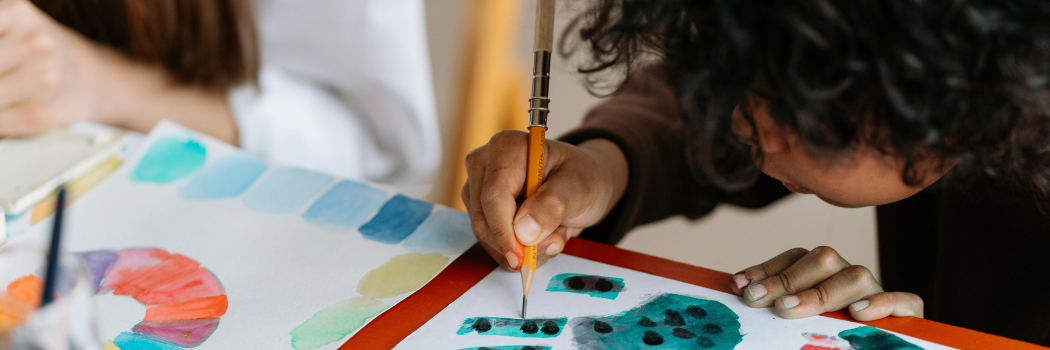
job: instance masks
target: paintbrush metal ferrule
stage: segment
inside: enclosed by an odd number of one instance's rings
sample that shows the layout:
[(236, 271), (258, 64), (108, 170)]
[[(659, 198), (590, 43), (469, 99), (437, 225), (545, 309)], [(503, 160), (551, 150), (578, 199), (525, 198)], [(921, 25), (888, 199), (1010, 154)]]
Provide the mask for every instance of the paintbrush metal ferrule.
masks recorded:
[(547, 51), (534, 51), (534, 61), (532, 85), (529, 112), (530, 116), (529, 127), (539, 126), (546, 128), (550, 102), (549, 95), (551, 53)]

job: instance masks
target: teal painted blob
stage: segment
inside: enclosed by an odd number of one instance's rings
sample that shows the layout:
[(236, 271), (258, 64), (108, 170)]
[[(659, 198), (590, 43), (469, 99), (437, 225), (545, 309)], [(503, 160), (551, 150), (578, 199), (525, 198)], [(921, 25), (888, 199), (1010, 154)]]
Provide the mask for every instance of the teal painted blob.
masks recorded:
[(386, 191), (353, 181), (343, 180), (332, 187), (317, 200), (302, 214), (302, 218), (306, 221), (319, 226), (356, 229), (362, 224), (383, 205), (388, 195)]
[(739, 317), (728, 307), (716, 301), (675, 294), (662, 294), (633, 309), (606, 317), (584, 317), (574, 318), (571, 325), (573, 337), (578, 349), (583, 350), (616, 348), (617, 349), (706, 349), (727, 350), (732, 349), (742, 341), (743, 336), (740, 332)]
[(182, 348), (168, 344), (155, 340), (144, 334), (139, 333), (121, 332), (113, 341), (114, 345), (118, 346), (121, 350), (181, 350)]
[(328, 308), (318, 312), (305, 322), (294, 329), (291, 333), (291, 344), (294, 349), (316, 349), (342, 339), (362, 326), (370, 319), (389, 308), (390, 305), (381, 301), (366, 297), (357, 297), (339, 302)]
[(191, 200), (205, 200), (231, 198), (241, 194), (267, 169), (268, 164), (258, 157), (246, 154), (233, 154), (222, 157), (204, 169), (185, 186), (179, 189), (179, 196), (184, 199)]
[(553, 318), (527, 319), (507, 318), (476, 317), (466, 319), (457, 334), (461, 335), (469, 333), (476, 332), (480, 335), (493, 335), (532, 338), (548, 338), (557, 337), (565, 327), (568, 320), (567, 318)]
[(159, 138), (153, 143), (130, 174), (130, 181), (163, 184), (182, 179), (199, 170), (205, 164), (207, 153), (205, 146), (193, 139), (188, 137), (169, 136)]
[(259, 184), (250, 190), (243, 199), (244, 204), (248, 209), (259, 212), (273, 214), (282, 214), (294, 212), (299, 209), (319, 193), (334, 180), (333, 176), (300, 168), (281, 168), (275, 170), (262, 179)]
[(460, 349), (461, 350), (550, 350), (550, 347), (543, 345), (507, 345), (509, 346), (495, 347), (466, 348)]
[(439, 253), (445, 255), (452, 255), (461, 253), (476, 243), (477, 239), (473, 232), (469, 216), (465, 213), (450, 208), (438, 207), (410, 236), (403, 241), (402, 246), (407, 250), (422, 253)]
[(624, 279), (603, 276), (585, 275), (568, 273), (564, 273), (554, 276), (548, 284), (546, 291), (555, 292), (566, 292), (583, 294), (595, 297), (614, 300), (625, 287)]
[(857, 328), (842, 331), (837, 336), (848, 341), (855, 350), (922, 350), (922, 348), (906, 341), (890, 333), (868, 326), (862, 326)]

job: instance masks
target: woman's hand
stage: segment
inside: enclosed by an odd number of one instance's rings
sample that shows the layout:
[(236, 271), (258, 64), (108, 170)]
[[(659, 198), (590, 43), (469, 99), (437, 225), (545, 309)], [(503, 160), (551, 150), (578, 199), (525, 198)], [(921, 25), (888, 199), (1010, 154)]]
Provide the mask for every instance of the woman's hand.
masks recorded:
[(548, 258), (560, 253), (568, 239), (578, 234), (581, 229), (596, 224), (607, 214), (622, 195), (626, 187), (628, 172), (626, 159), (620, 149), (612, 142), (602, 139), (593, 139), (576, 146), (553, 140), (547, 140), (544, 181), (533, 196), (522, 202), (526, 178), (528, 134), (520, 131), (501, 131), (493, 136), (487, 144), (472, 151), (465, 159), (469, 178), (460, 193), (471, 217), (473, 229), (483, 247), (500, 265), (512, 270), (520, 268), (522, 261), (522, 245), (537, 246), (540, 266)]
[(91, 48), (88, 40), (59, 24), (28, 1), (22, 0), (0, 1), (0, 136), (25, 135), (39, 134), (59, 125), (90, 119), (97, 115), (99, 90), (94, 85)]
[(871, 321), (890, 316), (908, 316), (923, 317), (923, 301), (916, 294), (899, 292), (886, 292), (868, 269), (862, 266), (849, 264), (834, 249), (821, 246), (810, 251), (800, 248), (789, 250), (759, 265), (748, 268), (731, 277), (732, 292), (743, 297), (745, 303), (752, 307), (765, 307), (774, 306), (774, 312), (782, 317), (791, 319), (815, 316), (825, 312), (836, 311), (847, 307), (853, 318), (860, 321)]

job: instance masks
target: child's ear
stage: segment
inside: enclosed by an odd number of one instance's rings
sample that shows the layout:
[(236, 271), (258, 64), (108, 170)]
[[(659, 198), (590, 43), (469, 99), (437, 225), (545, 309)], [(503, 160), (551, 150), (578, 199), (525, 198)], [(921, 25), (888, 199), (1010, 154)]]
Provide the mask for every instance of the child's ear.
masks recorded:
[(788, 149), (788, 143), (789, 131), (785, 128), (775, 123), (770, 113), (768, 103), (762, 102), (752, 104), (750, 112), (758, 133), (757, 138), (761, 152), (768, 154), (779, 153)]

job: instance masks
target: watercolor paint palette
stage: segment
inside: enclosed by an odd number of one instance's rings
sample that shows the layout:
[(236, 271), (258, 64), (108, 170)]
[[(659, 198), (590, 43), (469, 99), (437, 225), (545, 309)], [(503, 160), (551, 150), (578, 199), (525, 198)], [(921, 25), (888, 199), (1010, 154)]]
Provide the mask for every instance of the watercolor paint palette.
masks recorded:
[[(95, 298), (99, 311), (101, 335), (110, 342), (107, 349), (333, 349), (376, 316), (419, 289), (476, 241), (465, 213), (409, 197), (381, 187), (337, 178), (329, 175), (268, 162), (213, 139), (168, 122), (162, 122), (123, 165), (69, 208), (66, 250), (85, 253), (100, 288)], [(48, 218), (11, 240), (44, 241), (51, 226)]]
[[(496, 269), (399, 344), (396, 349), (428, 349), (438, 342), (441, 349), (692, 349), (747, 350), (756, 349), (813, 350), (846, 350), (951, 349), (938, 344), (842, 320), (820, 317), (797, 320), (781, 319), (768, 309), (749, 308), (737, 296), (652, 275), (566, 255), (549, 260), (533, 278), (549, 286), (542, 290), (535, 285), (529, 297), (529, 316), (541, 320), (567, 320), (559, 333), (544, 337), (523, 331), (526, 326), (520, 319), (520, 300), (509, 296), (520, 295), (521, 280), (519, 273)], [(616, 289), (616, 295), (601, 296)]]

